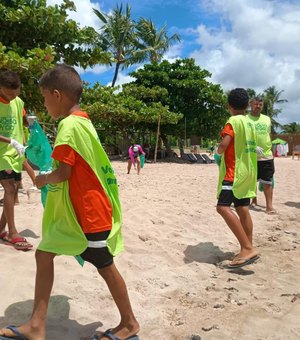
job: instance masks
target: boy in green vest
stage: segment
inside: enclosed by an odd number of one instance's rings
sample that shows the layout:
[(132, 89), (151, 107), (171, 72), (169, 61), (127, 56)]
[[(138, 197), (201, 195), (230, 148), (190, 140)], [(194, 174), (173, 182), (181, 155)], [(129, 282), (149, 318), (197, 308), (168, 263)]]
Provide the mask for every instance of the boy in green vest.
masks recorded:
[(45, 324), (48, 305), (54, 278), (54, 266), (53, 262), (56, 255), (74, 255), (81, 263), (87, 261), (94, 265), (107, 284), (121, 316), (121, 320), (118, 326), (107, 330), (100, 336), (94, 335), (93, 339), (138, 340), (139, 325), (133, 313), (125, 283), (114, 263), (113, 256), (123, 250), (123, 242), (121, 232), (121, 212), (116, 177), (106, 154), (102, 147), (97, 134), (86, 112), (81, 111), (78, 103), (82, 92), (82, 82), (78, 74), (72, 67), (65, 65), (59, 65), (44, 74), (39, 83), (47, 110), (54, 119), (63, 118), (59, 124), (52, 156), (53, 160), (52, 173), (36, 176), (36, 184), (39, 189), (48, 184), (48, 193), (43, 217), (42, 234), (42, 239), (36, 252), (36, 260), (37, 266), (34, 307), (31, 319), (26, 323), (17, 328), (11, 326), (0, 330), (0, 335), (13, 338), (20, 334), (26, 338), (37, 340), (46, 340)]
[[(12, 245), (18, 250), (30, 250), (32, 246), (26, 239), (19, 234), (16, 228), (14, 218), (14, 212), (15, 196), (18, 190), (17, 183), (21, 181), (22, 166), (24, 159), (25, 148), (23, 145), (23, 117), (24, 103), (18, 96), (20, 92), (20, 80), (17, 74), (9, 70), (4, 70), (0, 72), (0, 182), (4, 189), (3, 206), (3, 210), (0, 221), (0, 239), (6, 243)], [(5, 231), (6, 223), (8, 226), (8, 231)]]
[[(242, 267), (255, 261), (258, 257), (252, 243), (253, 224), (249, 210), (250, 198), (255, 197), (256, 179), (256, 146), (255, 133), (253, 125), (245, 115), (245, 111), (248, 106), (249, 98), (247, 93), (244, 89), (238, 88), (231, 91), (228, 96), (228, 108), (232, 117), (228, 120), (221, 134), (223, 138), (217, 149), (218, 156), (222, 155), (219, 174), (218, 195), (217, 212), (222, 216), (229, 227), (238, 240), (240, 245), (240, 251), (229, 264), (228, 267), (232, 269)], [(230, 207), (233, 202), (237, 215), (232, 211)]]

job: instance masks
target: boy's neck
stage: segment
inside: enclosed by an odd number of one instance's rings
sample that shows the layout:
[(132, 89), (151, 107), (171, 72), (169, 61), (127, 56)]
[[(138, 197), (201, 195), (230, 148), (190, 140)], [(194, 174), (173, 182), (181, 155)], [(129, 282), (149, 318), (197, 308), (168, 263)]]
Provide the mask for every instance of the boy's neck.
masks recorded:
[(66, 106), (64, 112), (66, 113), (62, 115), (65, 117), (66, 117), (77, 111), (81, 111), (80, 106), (77, 104), (74, 105), (70, 107), (68, 106)]
[(243, 115), (245, 115), (245, 110), (240, 110), (232, 109), (231, 112), (232, 116)]

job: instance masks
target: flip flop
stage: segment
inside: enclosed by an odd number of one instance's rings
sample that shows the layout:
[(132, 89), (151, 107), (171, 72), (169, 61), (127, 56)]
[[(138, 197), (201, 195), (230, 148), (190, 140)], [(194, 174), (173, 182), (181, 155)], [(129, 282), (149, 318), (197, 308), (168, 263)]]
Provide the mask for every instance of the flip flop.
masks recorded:
[(5, 231), (1, 233), (0, 236), (0, 240), (4, 240), (4, 239), (7, 235), (7, 231)]
[[(93, 337), (92, 340), (100, 340), (103, 338), (101, 337), (106, 337), (111, 340), (121, 340), (120, 338), (112, 333), (112, 329), (109, 329), (105, 331), (100, 337), (96, 336)], [(139, 336), (137, 335), (133, 335), (129, 337), (123, 340), (139, 340)]]
[(15, 335), (11, 337), (5, 336), (0, 336), (0, 339), (3, 340), (28, 340), (28, 338), (24, 336), (24, 335), (20, 333), (16, 326), (12, 325), (9, 326), (7, 326), (6, 329), (8, 329), (12, 331), (12, 332), (16, 334)]
[(240, 268), (244, 266), (248, 265), (256, 261), (260, 257), (257, 255), (254, 256), (250, 258), (248, 258), (237, 257), (231, 262), (240, 262), (236, 264), (228, 264), (227, 268), (230, 269), (235, 269)]
[(275, 210), (269, 210), (271, 211), (267, 211), (265, 212), (269, 215), (276, 215), (277, 213), (277, 211)]
[[(29, 244), (26, 239), (22, 237), (18, 237), (11, 239), (13, 240), (8, 240), (7, 237), (3, 237), (3, 239), (2, 239), (4, 242), (9, 244), (13, 246), (17, 250), (21, 250), (26, 251), (32, 249), (33, 245)], [(22, 244), (20, 244), (20, 243), (24, 243)], [(19, 244), (18, 246), (18, 242)]]

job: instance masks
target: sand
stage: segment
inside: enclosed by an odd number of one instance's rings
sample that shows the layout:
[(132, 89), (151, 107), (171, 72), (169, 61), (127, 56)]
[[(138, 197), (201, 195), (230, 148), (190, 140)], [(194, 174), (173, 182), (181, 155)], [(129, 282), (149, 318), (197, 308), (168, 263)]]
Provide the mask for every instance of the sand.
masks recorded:
[[(209, 165), (164, 163), (146, 164), (139, 177), (133, 169), (130, 175), (126, 175), (126, 162), (112, 162), (118, 177), (124, 218), (123, 231), (127, 250), (117, 257), (115, 261), (127, 284), (134, 311), (141, 325), (140, 340), (159, 339), (218, 339), (227, 340), (300, 339), (299, 317), (300, 313), (300, 161), (280, 157), (274, 161), (276, 167), (274, 205), (278, 212), (277, 216), (265, 214), (265, 201), (262, 193), (258, 193), (258, 208), (250, 211), (254, 222), (254, 242), (260, 255), (258, 262), (238, 270), (230, 271), (225, 266), (233, 255), (239, 250), (237, 242), (225, 223), (215, 210), (216, 198), (217, 167), (214, 163)], [(82, 269), (72, 257), (61, 256), (56, 259), (55, 280), (49, 309), (47, 327), (47, 339), (52, 340), (86, 339), (95, 332), (115, 326), (119, 321), (119, 315), (105, 284), (91, 265), (87, 264)], [(0, 327), (10, 324), (20, 324), (29, 318), (32, 309), (35, 274), (34, 251), (20, 252), (0, 242), (0, 287), (1, 291), (0, 306)], [(41, 221), (43, 210), (38, 193), (32, 193), (29, 200), (25, 194), (20, 194), (20, 205), (16, 206), (16, 222), (21, 234), (37, 247), (41, 234)], [(24, 187), (28, 188), (32, 185), (24, 172)]]

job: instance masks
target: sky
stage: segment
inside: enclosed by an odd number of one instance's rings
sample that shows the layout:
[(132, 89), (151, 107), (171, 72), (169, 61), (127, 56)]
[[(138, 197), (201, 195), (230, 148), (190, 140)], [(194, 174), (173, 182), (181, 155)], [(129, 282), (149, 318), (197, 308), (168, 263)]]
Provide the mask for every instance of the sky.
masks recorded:
[[(258, 94), (272, 85), (278, 90), (283, 92), (280, 97), (289, 101), (276, 106), (282, 110), (276, 120), (284, 125), (295, 121), (300, 124), (300, 0), (145, 0), (129, 0), (121, 3), (130, 5), (133, 20), (137, 20), (141, 17), (150, 19), (159, 27), (166, 24), (169, 36), (177, 32), (180, 36), (181, 42), (171, 47), (163, 58), (171, 62), (179, 58), (194, 58), (198, 66), (209, 71), (213, 75), (208, 80), (214, 83), (220, 84), (225, 91), (238, 87), (253, 88)], [(73, 0), (78, 12), (69, 12), (70, 18), (74, 19), (81, 26), (91, 26), (98, 30), (101, 24), (91, 9), (95, 8), (107, 14), (122, 1), (108, 0), (93, 1), (89, 0)], [(91, 69), (79, 70), (83, 79), (92, 83), (97, 81), (104, 85), (110, 85), (113, 75), (113, 69), (102, 65), (98, 65)], [(132, 69), (120, 71), (116, 85), (132, 81), (128, 73)], [(46, 0), (49, 5), (60, 4), (62, 0)]]

